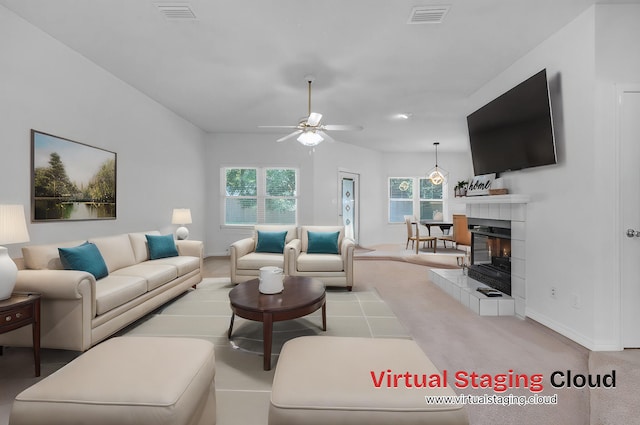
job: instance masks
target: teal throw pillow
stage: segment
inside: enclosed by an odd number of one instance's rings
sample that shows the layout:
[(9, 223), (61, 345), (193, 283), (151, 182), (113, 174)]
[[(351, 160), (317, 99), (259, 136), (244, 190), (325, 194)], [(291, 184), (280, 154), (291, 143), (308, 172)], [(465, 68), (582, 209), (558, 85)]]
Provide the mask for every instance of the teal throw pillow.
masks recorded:
[(170, 257), (174, 257), (179, 255), (175, 243), (172, 233), (166, 235), (145, 235), (148, 243), (150, 259), (152, 260)]
[(86, 242), (80, 246), (68, 248), (58, 248), (60, 259), (65, 270), (76, 270), (90, 272), (98, 280), (108, 275), (108, 270), (105, 262), (97, 246), (92, 243)]
[(277, 231), (268, 232), (264, 231), (257, 231), (258, 236), (258, 240), (256, 246), (255, 252), (268, 253), (278, 253), (282, 254), (284, 251), (286, 236), (288, 232), (284, 231), (279, 232)]
[(308, 231), (308, 244), (307, 253), (326, 254), (339, 254), (338, 244), (338, 240), (340, 232), (316, 232)]

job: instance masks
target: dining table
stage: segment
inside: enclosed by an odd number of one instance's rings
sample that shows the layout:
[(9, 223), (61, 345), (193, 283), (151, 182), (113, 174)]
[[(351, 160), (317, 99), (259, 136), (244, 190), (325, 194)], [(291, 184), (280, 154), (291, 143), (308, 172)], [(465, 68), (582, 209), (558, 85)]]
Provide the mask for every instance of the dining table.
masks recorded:
[(448, 222), (436, 220), (420, 220), (419, 223), (427, 228), (428, 234), (430, 237), (431, 235), (431, 227), (436, 226), (440, 228), (443, 234), (449, 234), (449, 231), (453, 225), (453, 223), (452, 222)]

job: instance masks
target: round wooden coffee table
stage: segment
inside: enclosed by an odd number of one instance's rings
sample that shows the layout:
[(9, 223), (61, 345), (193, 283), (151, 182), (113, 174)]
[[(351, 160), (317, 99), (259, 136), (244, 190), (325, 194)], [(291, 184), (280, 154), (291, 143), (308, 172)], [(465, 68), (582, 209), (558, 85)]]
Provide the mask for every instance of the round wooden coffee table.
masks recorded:
[(232, 314), (227, 338), (231, 338), (235, 315), (250, 320), (263, 322), (264, 359), (263, 370), (271, 370), (272, 335), (274, 322), (294, 319), (304, 316), (322, 308), (322, 330), (326, 332), (326, 309), (325, 286), (321, 281), (309, 277), (287, 276), (284, 280), (284, 289), (281, 293), (273, 294), (263, 294), (259, 292), (259, 279), (250, 280), (239, 284), (229, 292)]

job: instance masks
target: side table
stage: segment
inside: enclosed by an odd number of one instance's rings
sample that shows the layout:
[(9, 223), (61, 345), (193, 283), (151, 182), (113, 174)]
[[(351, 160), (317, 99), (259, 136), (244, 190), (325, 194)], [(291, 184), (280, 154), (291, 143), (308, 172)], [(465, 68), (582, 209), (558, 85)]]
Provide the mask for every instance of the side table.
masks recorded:
[[(14, 292), (10, 298), (5, 300), (0, 300), (0, 334), (14, 330), (30, 324), (32, 325), (34, 361), (35, 365), (35, 376), (40, 377), (40, 294)], [(0, 356), (2, 353), (2, 347), (0, 347)]]

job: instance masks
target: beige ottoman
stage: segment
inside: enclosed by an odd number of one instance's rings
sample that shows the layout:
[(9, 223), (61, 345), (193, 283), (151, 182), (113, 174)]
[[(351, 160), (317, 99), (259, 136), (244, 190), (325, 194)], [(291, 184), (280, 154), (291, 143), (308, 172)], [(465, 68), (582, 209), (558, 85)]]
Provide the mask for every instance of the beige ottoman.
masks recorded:
[(216, 416), (214, 378), (215, 372), (213, 344), (205, 340), (183, 338), (137, 337), (118, 337), (106, 341), (89, 350), (56, 372), (19, 394), (15, 399), (9, 421), (10, 425), (58, 425), (78, 424), (101, 425), (176, 425), (215, 424)]
[(409, 373), (433, 375), (439, 372), (418, 346), (411, 340), (310, 336), (296, 338), (285, 343), (277, 363), (272, 391), (268, 425), (324, 425), (328, 424), (405, 425), (415, 424), (468, 425), (467, 413), (463, 405), (426, 404), (425, 395), (457, 395), (449, 386), (441, 388), (408, 388), (404, 384), (394, 388), (388, 388), (386, 377), (387, 371), (400, 374)]

